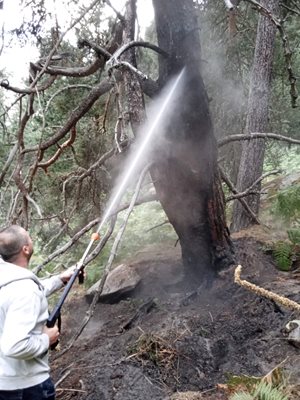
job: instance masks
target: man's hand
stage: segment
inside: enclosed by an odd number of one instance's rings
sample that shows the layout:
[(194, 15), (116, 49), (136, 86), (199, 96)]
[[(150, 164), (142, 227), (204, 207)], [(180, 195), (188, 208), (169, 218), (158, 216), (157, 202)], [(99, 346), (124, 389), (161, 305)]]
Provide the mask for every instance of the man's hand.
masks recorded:
[(57, 342), (60, 334), (57, 326), (55, 325), (54, 327), (50, 328), (49, 328), (46, 326), (43, 327), (43, 331), (42, 332), (48, 335), (49, 339), (49, 346)]
[(70, 267), (65, 271), (60, 274), (60, 278), (65, 285), (68, 282), (75, 271), (76, 267), (76, 265), (74, 265)]
[[(68, 282), (75, 271), (76, 269), (76, 265), (74, 265), (70, 267), (65, 271), (60, 274), (60, 278), (65, 285)], [(86, 276), (85, 270), (81, 271), (80, 271), (79, 275), (82, 274), (83, 274), (83, 278), (87, 277)]]

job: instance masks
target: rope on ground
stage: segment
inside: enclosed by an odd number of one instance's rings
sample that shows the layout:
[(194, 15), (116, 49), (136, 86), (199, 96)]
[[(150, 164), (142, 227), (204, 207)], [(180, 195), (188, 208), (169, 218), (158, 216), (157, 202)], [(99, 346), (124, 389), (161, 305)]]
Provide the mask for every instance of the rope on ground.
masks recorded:
[(260, 296), (273, 300), (287, 308), (291, 309), (292, 310), (300, 311), (300, 305), (296, 302), (285, 297), (279, 295), (273, 292), (260, 287), (245, 280), (242, 280), (240, 276), (241, 274), (242, 268), (241, 264), (240, 266), (239, 264), (235, 270), (234, 277), (234, 282), (243, 287), (255, 293)]

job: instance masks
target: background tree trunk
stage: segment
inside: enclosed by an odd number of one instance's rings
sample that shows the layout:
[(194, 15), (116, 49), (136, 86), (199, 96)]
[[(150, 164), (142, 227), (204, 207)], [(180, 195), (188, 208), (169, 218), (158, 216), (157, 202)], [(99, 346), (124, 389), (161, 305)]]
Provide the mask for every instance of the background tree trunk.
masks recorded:
[(194, 7), (193, 0), (171, 0), (165, 1), (153, 0), (158, 41), (158, 45), (171, 56), (167, 59), (159, 57), (159, 83), (161, 87), (174, 75), (178, 73), (185, 65), (184, 86), (180, 94), (181, 99), (172, 114), (173, 116), (167, 127), (167, 144), (161, 148), (156, 157), (155, 164), (151, 171), (153, 180), (160, 200), (165, 211), (179, 238), (184, 264), (188, 272), (202, 279), (209, 279), (215, 275), (218, 270), (232, 262), (232, 249), (224, 214), (224, 198), (220, 185), (220, 181), (216, 161), (217, 157), (216, 146), (208, 104), (207, 96), (200, 72), (200, 60), (201, 54), (198, 24)]
[[(252, 72), (248, 102), (248, 111), (245, 131), (246, 135), (252, 132), (266, 132), (268, 125), (268, 116), (269, 100), (271, 88), (271, 83), (272, 67), (274, 55), (274, 48), (276, 32), (276, 27), (269, 17), (260, 15), (258, 25), (253, 67)], [(265, 149), (265, 140), (257, 139), (259, 140), (244, 141), (242, 147), (242, 152), (237, 183), (237, 188), (240, 193), (252, 185), (254, 181), (262, 175)], [(238, 200), (235, 200), (233, 210), (233, 218), (231, 227), (232, 231), (237, 231), (245, 228), (256, 223)], [(249, 206), (256, 215), (258, 214), (260, 202), (260, 196), (255, 194), (247, 197), (246, 200)], [(264, 0), (260, 3), (272, 12), (277, 17), (279, 8), (279, 0)], [(254, 189), (260, 192), (261, 183)]]

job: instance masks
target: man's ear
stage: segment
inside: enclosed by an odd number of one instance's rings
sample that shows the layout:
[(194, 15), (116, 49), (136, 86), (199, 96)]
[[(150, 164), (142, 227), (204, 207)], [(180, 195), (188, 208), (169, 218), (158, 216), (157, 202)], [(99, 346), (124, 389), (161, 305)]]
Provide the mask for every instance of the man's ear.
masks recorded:
[(29, 245), (24, 245), (22, 248), (23, 253), (28, 256), (30, 253), (30, 249)]

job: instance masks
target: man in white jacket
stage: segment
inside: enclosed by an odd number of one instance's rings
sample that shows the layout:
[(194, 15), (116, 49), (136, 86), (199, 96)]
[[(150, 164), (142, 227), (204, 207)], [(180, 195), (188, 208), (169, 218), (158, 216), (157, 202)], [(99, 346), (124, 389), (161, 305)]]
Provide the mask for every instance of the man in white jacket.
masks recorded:
[(19, 226), (13, 225), (0, 232), (0, 400), (55, 400), (55, 390), (49, 374), (48, 353), (49, 346), (57, 341), (59, 334), (57, 326), (48, 329), (45, 325), (48, 315), (48, 305), (46, 297), (63, 286), (70, 278), (74, 269), (70, 268), (60, 275), (43, 280), (39, 280), (32, 272), (27, 269), (33, 250), (32, 241), (27, 231)]

